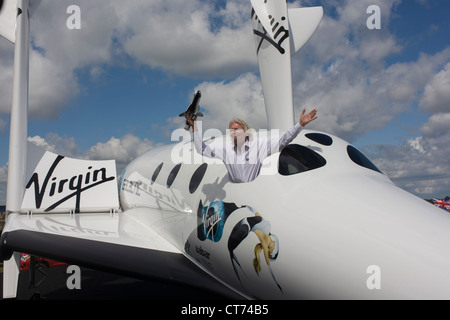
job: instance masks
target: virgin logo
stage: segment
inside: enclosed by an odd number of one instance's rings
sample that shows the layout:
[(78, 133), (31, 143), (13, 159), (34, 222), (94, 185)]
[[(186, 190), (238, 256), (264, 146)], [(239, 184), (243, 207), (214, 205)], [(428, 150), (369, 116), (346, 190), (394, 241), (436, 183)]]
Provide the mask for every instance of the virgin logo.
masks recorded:
[(84, 172), (70, 176), (65, 175), (60, 172), (59, 176), (55, 173), (61, 162), (65, 157), (58, 155), (53, 162), (44, 176), (35, 171), (26, 185), (26, 190), (34, 188), (35, 209), (40, 209), (43, 203), (46, 203), (47, 208), (43, 211), (51, 211), (71, 199), (75, 198), (75, 211), (79, 213), (82, 193), (90, 189), (105, 183), (115, 180), (115, 175), (107, 176), (107, 171), (106, 167), (101, 167), (95, 170), (91, 164), (86, 168)]
[[(253, 31), (255, 35), (261, 38), (257, 48), (257, 52), (258, 54), (263, 42), (266, 41), (269, 43), (281, 53), (279, 54), (283, 54), (287, 51), (283, 48), (283, 44), (289, 37), (289, 30), (282, 25), (286, 23), (286, 17), (282, 16), (278, 22), (276, 18), (271, 15), (268, 16), (269, 21), (271, 29), (270, 31), (273, 33), (273, 38), (268, 34), (268, 30), (265, 30), (259, 23), (258, 18), (254, 9), (252, 9), (251, 17), (258, 23), (254, 25), (254, 30)], [(255, 27), (256, 26), (263, 28), (262, 32)]]

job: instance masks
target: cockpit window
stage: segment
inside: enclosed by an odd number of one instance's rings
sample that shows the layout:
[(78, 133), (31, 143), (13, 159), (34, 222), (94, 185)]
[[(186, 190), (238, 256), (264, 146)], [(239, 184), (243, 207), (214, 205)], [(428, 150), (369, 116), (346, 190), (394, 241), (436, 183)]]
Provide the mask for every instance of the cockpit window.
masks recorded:
[(162, 168), (163, 164), (164, 163), (160, 163), (156, 169), (155, 170), (152, 176), (151, 180), (151, 184), (153, 184), (156, 180)]
[(205, 163), (202, 164), (202, 165), (198, 167), (191, 178), (189, 186), (189, 190), (191, 194), (195, 192), (200, 184), (206, 172), (207, 168), (207, 164)]
[(333, 141), (331, 137), (325, 134), (317, 133), (308, 133), (304, 135), (306, 136), (306, 137), (318, 143), (323, 145), (328, 146), (332, 145)]
[(348, 144), (347, 148), (347, 152), (351, 160), (357, 164), (364, 167), (381, 173), (381, 171), (363, 154), (357, 149), (354, 147)]
[(291, 175), (319, 168), (326, 164), (326, 160), (316, 152), (310, 149), (300, 145), (295, 144), (291, 144), (284, 148), (281, 153), (279, 159), (278, 168), (278, 172), (282, 175)]
[(169, 174), (167, 181), (167, 187), (169, 188), (171, 186), (175, 179), (180, 169), (181, 165), (181, 163), (179, 163), (173, 168)]

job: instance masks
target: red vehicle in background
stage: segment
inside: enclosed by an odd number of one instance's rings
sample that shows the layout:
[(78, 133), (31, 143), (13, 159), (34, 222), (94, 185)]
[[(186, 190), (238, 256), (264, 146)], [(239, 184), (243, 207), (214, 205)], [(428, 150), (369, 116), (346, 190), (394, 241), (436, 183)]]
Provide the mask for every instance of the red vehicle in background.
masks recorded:
[[(60, 266), (68, 266), (69, 264), (56, 261), (35, 256), (34, 257), (36, 260), (36, 266), (39, 267), (46, 267), (48, 268)], [(31, 256), (27, 254), (22, 254), (21, 257), (20, 270), (29, 270), (30, 268), (31, 260)]]

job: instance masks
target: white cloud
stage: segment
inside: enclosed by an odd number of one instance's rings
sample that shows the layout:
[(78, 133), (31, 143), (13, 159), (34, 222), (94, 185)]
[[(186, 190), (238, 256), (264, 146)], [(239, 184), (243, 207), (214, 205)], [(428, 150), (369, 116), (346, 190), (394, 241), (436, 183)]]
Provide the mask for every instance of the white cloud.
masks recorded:
[(450, 62), (441, 71), (434, 76), (426, 86), (422, 99), (420, 100), (420, 104), (423, 109), (432, 112), (450, 112)]
[(4, 133), (6, 131), (7, 125), (6, 121), (4, 119), (0, 118), (0, 133)]
[(35, 51), (32, 50), (30, 60), (30, 78), (29, 101), (29, 117), (32, 119), (55, 120), (58, 118), (59, 112), (67, 108), (70, 101), (78, 95), (80, 90), (78, 82), (74, 74), (73, 70), (68, 70), (62, 69), (51, 60)]
[(7, 168), (8, 166), (6, 165), (2, 167), (0, 167), (0, 183), (6, 183), (7, 179), (7, 171), (8, 173)]
[(450, 112), (448, 113), (440, 113), (434, 114), (429, 118), (428, 122), (421, 127), (421, 131), (424, 136), (428, 138), (437, 139), (445, 137), (450, 135)]
[[(245, 1), (228, 1), (225, 7), (217, 11), (215, 3), (196, 0), (185, 1), (181, 6), (178, 1), (163, 0), (148, 2), (146, 6), (138, 6), (132, 10), (128, 10), (120, 15), (120, 23), (127, 26), (127, 33), (123, 38), (123, 49), (131, 56), (141, 62), (154, 68), (160, 68), (171, 73), (186, 76), (204, 76), (211, 77), (235, 75), (243, 70), (255, 67), (256, 60), (249, 18), (250, 12), (250, 4)], [(122, 4), (116, 6), (116, 10), (121, 10)]]
[[(114, 9), (108, 1), (96, 2), (81, 0), (74, 1), (70, 0), (64, 0), (60, 1), (42, 1), (32, 18), (30, 23), (32, 24), (31, 34), (33, 47), (43, 56), (44, 56), (60, 68), (61, 72), (70, 72), (78, 68), (88, 67), (97, 64), (108, 63), (112, 61), (113, 45), (114, 37), (117, 31), (117, 24), (118, 18)], [(67, 28), (67, 20), (72, 15), (65, 12), (70, 5), (76, 5), (80, 7), (81, 30)]]
[(450, 186), (450, 165), (447, 161), (443, 161), (440, 157), (449, 151), (439, 151), (433, 141), (421, 138), (417, 138), (405, 142), (402, 146), (376, 145), (364, 150), (378, 167), (400, 187), (423, 198), (440, 197), (445, 197), (448, 193)]
[[(204, 119), (199, 118), (203, 123), (203, 129), (214, 128), (224, 131), (228, 126), (229, 121), (233, 118), (239, 117), (247, 121), (252, 128), (263, 128), (267, 127), (267, 121), (262, 93), (261, 84), (258, 77), (251, 73), (246, 73), (229, 82), (205, 82), (199, 85), (197, 89), (201, 90), (202, 94), (201, 107), (204, 109), (206, 114)], [(181, 121), (178, 118), (171, 121)]]
[(7, 164), (2, 167), (0, 167), (0, 204), (5, 205), (6, 203), (6, 198), (7, 180), (8, 170), (8, 166)]
[(13, 45), (6, 40), (0, 37), (0, 83), (2, 84), (0, 87), (0, 114), (8, 114), (10, 113), (12, 97), (12, 88), (13, 70), (12, 65), (13, 61), (14, 49)]
[(422, 137), (415, 137), (417, 138), (410, 139), (406, 142), (410, 145), (410, 147), (420, 152), (421, 153), (425, 153), (425, 152), (421, 144), (423, 139)]
[[(450, 118), (448, 114), (444, 115), (433, 115), (427, 123), (422, 128), (423, 136), (409, 139), (399, 146), (378, 145), (366, 148), (369, 156), (380, 169), (398, 185), (407, 190), (424, 198), (439, 197), (444, 197), (448, 195), (448, 191), (450, 187), (450, 163), (448, 160), (449, 156), (450, 132), (448, 125)], [(428, 130), (433, 134), (426, 134)]]
[[(30, 119), (57, 119), (60, 111), (68, 107), (69, 103), (84, 90), (78, 79), (78, 72), (86, 70), (91, 79), (98, 80), (104, 75), (104, 65), (119, 65), (126, 67), (125, 62), (129, 56), (136, 62), (177, 75), (192, 77), (224, 77), (235, 76), (242, 72), (256, 69), (256, 60), (250, 22), (250, 3), (246, 1), (227, 1), (219, 11), (215, 4), (201, 0), (190, 0), (181, 5), (177, 0), (159, 0), (151, 1), (135, 0), (130, 4), (124, 5), (122, 0), (114, 0), (100, 3), (86, 0), (64, 0), (60, 1), (42, 1), (31, 20), (32, 49), (30, 55)], [(13, 46), (2, 39), (0, 43), (0, 83), (12, 83)], [(69, 5), (80, 6), (81, 30), (71, 30), (67, 28), (66, 22), (70, 15), (65, 12)], [(10, 108), (10, 98), (0, 101), (0, 112), (8, 115)], [(3, 97), (11, 97), (11, 88), (1, 86), (0, 91)]]
[(79, 156), (81, 150), (76, 143), (75, 138), (71, 137), (62, 137), (56, 133), (47, 133), (45, 138), (37, 135), (32, 137), (29, 137), (28, 140), (36, 145), (42, 149), (55, 153), (60, 154), (66, 156), (75, 157)]
[(88, 159), (97, 160), (114, 159), (116, 162), (118, 172), (122, 172), (125, 166), (140, 155), (156, 147), (158, 145), (147, 139), (142, 139), (131, 134), (127, 134), (121, 138), (112, 137), (105, 143), (100, 142), (90, 148), (83, 156)]
[[(364, 7), (368, 4), (361, 2), (347, 1), (336, 17), (326, 16), (316, 32), (300, 54), (293, 61), (294, 99), (297, 114), (304, 108), (318, 107), (320, 120), (314, 123), (314, 127), (337, 135), (347, 140), (352, 141), (369, 131), (382, 129), (400, 114), (411, 110), (425, 89), (424, 104), (429, 105), (435, 101), (440, 101), (441, 105), (446, 105), (448, 91), (443, 90), (448, 79), (447, 68), (443, 69), (450, 59), (450, 47), (433, 55), (421, 54), (418, 60), (407, 62), (387, 63), (388, 59), (398, 55), (402, 49), (393, 35), (389, 33), (388, 27), (390, 10), (398, 1), (387, 1), (381, 4), (383, 16), (383, 28), (379, 31), (371, 31), (366, 28), (364, 17)], [(359, 15), (359, 20), (355, 21), (355, 10), (354, 5)]]

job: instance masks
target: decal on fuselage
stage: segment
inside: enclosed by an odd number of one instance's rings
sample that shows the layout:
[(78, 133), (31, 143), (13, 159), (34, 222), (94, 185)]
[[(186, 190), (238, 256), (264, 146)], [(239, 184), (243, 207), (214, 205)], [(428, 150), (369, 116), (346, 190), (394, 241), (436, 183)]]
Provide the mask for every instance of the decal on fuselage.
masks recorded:
[(281, 292), (283, 292), (282, 288), (276, 279), (269, 264), (277, 259), (279, 251), (279, 244), (278, 237), (271, 233), (271, 225), (269, 221), (264, 220), (260, 214), (257, 211), (254, 216), (248, 217), (241, 220), (236, 224), (231, 232), (228, 242), (228, 248), (232, 264), (237, 277), (238, 277), (240, 281), (239, 269), (243, 271), (240, 263), (235, 253), (235, 251), (239, 246), (250, 234), (252, 232), (256, 235), (259, 241), (254, 248), (254, 257), (253, 262), (254, 270), (258, 276), (261, 271), (261, 252), (263, 255), (263, 261), (265, 261), (271, 275)]
[[(185, 249), (187, 253), (212, 272), (223, 267), (228, 256), (229, 258), (227, 265), (231, 264), (234, 275), (243, 287), (255, 285), (249, 279), (248, 275), (252, 265), (256, 276), (253, 281), (259, 281), (262, 270), (266, 270), (264, 274), (269, 274), (279, 290), (283, 292), (282, 288), (272, 271), (270, 264), (277, 259), (280, 247), (278, 238), (271, 231), (271, 224), (250, 206), (238, 206), (234, 203), (217, 200), (206, 206), (200, 201), (198, 206), (197, 217), (198, 224), (197, 229), (185, 243)], [(241, 275), (245, 275), (245, 282)], [(229, 253), (224, 255), (224, 251)]]
[(228, 216), (238, 208), (235, 203), (228, 203), (221, 201), (216, 201), (212, 202), (209, 206), (203, 206), (200, 200), (198, 211), (199, 224), (197, 229), (198, 235), (199, 240), (203, 240), (208, 239), (214, 242), (220, 241), (223, 233), (223, 229)]

